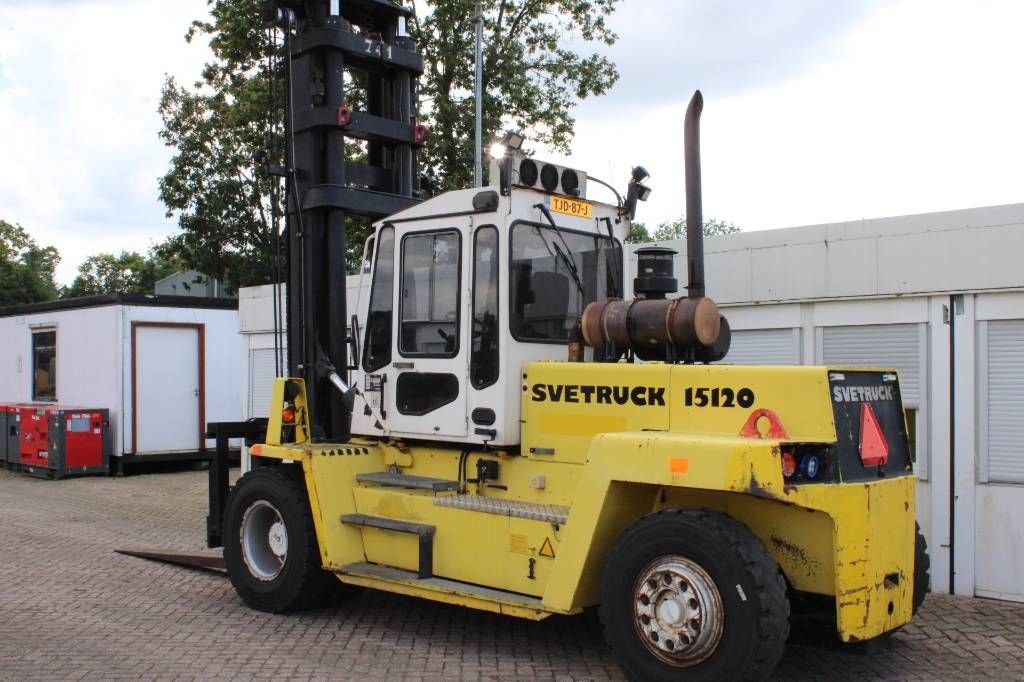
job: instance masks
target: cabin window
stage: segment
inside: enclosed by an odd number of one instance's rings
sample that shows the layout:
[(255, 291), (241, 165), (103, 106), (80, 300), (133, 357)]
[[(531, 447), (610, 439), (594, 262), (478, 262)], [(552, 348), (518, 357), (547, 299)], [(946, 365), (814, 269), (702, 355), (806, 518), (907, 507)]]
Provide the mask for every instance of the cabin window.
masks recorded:
[(394, 250), (394, 228), (384, 227), (380, 231), (377, 243), (376, 263), (372, 281), (369, 310), (366, 322), (366, 334), (364, 348), (363, 366), (366, 372), (373, 372), (391, 363), (393, 302)]
[(514, 224), (511, 235), (510, 330), (515, 339), (522, 341), (567, 343), (569, 332), (588, 303), (607, 298), (610, 294), (620, 296), (622, 277), (620, 247), (608, 237), (595, 233), (583, 233), (532, 223)]
[(399, 413), (406, 415), (424, 415), (456, 400), (459, 394), (459, 381), (455, 374), (436, 373), (404, 372), (398, 375), (396, 390), (396, 402)]
[(498, 230), (493, 226), (484, 226), (476, 231), (474, 245), (474, 259), (472, 348), (470, 368), (471, 384), (478, 389), (492, 385), (497, 381), (499, 373), (498, 282), (499, 261), (498, 252)]
[(32, 331), (33, 385), (32, 395), (34, 401), (56, 402), (56, 329), (50, 328), (48, 329), (40, 329)]
[(399, 351), (405, 356), (454, 357), (459, 351), (459, 310), (460, 250), (461, 246), (459, 234), (454, 230), (434, 233), (409, 234), (402, 241), (402, 271), (400, 309)]

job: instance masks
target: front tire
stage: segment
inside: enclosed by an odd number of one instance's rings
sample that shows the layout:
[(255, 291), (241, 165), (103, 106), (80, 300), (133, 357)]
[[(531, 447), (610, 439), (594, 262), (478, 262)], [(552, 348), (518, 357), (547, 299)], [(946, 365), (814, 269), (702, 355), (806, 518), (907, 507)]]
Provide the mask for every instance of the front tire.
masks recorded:
[(228, 500), (224, 523), (225, 533), (224, 556), (229, 577), (238, 594), (246, 604), (257, 610), (278, 613), (330, 603), (342, 586), (336, 577), (322, 568), (317, 540), (307, 494), (301, 479), (278, 467), (267, 467), (250, 471), (239, 480)]
[(668, 509), (642, 518), (621, 534), (610, 554), (604, 571), (600, 612), (606, 638), (623, 670), (633, 680), (753, 680), (766, 678), (781, 658), (789, 630), (789, 608), (785, 583), (777, 564), (759, 539), (744, 525), (722, 513), (701, 509)]

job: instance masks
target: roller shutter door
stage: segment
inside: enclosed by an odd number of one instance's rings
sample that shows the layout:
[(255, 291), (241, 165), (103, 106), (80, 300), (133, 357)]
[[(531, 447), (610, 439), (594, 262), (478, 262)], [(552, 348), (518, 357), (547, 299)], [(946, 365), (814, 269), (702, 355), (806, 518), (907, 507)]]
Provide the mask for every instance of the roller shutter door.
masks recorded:
[(988, 482), (1024, 483), (1024, 420), (1021, 416), (1021, 410), (1024, 405), (1024, 320), (988, 321), (987, 338), (987, 395), (982, 397), (987, 409), (987, 422), (984, 426), (988, 449), (987, 456)]
[(249, 394), (248, 398), (249, 412), (247, 418), (268, 416), (273, 385), (275, 377), (274, 349), (268, 348), (266, 349), (251, 349), (249, 367)]
[(822, 328), (822, 362), (827, 365), (840, 365), (890, 367), (897, 369), (900, 377), (901, 391), (905, 405), (912, 407), (919, 407), (921, 394), (922, 324), (893, 324), (889, 325), (876, 325), (829, 327)]
[(783, 329), (737, 330), (732, 332), (732, 342), (728, 353), (724, 361), (731, 364), (752, 365), (788, 365), (799, 364), (800, 360), (794, 330), (790, 328)]

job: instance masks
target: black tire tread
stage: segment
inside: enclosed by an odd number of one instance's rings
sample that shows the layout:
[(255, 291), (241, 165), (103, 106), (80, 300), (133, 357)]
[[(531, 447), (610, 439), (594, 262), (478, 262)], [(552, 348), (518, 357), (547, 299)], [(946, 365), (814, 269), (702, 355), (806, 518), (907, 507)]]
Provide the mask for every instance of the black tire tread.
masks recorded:
[(915, 553), (912, 614), (916, 616), (930, 590), (930, 556), (927, 549), (927, 544), (919, 525), (915, 521)]
[[(636, 528), (665, 519), (685, 517), (699, 523), (719, 537), (739, 556), (756, 586), (756, 596), (760, 602), (758, 631), (762, 635), (752, 645), (755, 649), (751, 665), (740, 680), (762, 680), (768, 677), (782, 657), (788, 637), (790, 608), (785, 582), (777, 563), (759, 538), (742, 523), (724, 513), (704, 508), (668, 508), (641, 517), (622, 533), (608, 556), (614, 556), (623, 538)], [(610, 616), (604, 607), (608, 599), (603, 598), (599, 611), (606, 638)], [(623, 661), (613, 647), (613, 655), (621, 665)]]
[(288, 540), (291, 547), (301, 547), (305, 554), (299, 581), (284, 599), (271, 603), (266, 600), (254, 600), (243, 585), (239, 586), (232, 575), (232, 581), (238, 593), (249, 606), (258, 610), (276, 613), (281, 613), (306, 609), (316, 606), (324, 606), (334, 602), (344, 587), (336, 577), (322, 567), (318, 542), (307, 493), (300, 471), (296, 473), (289, 468), (272, 466), (259, 468), (246, 473), (234, 487), (225, 509), (224, 529), (228, 528), (227, 520), (232, 508), (232, 498), (243, 493), (251, 481), (264, 479), (282, 487), (286, 502), (299, 512), (301, 537)]

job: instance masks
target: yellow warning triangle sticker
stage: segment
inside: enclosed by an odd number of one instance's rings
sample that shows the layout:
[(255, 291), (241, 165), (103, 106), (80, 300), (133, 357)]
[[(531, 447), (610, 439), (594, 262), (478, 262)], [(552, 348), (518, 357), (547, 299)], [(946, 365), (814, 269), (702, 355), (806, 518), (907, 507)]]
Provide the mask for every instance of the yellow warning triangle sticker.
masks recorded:
[(555, 554), (550, 539), (546, 538), (540, 550), (539, 551), (539, 555), (544, 557), (551, 558), (555, 558)]

